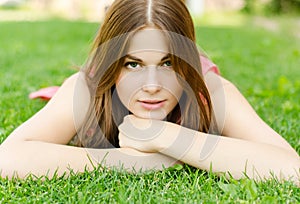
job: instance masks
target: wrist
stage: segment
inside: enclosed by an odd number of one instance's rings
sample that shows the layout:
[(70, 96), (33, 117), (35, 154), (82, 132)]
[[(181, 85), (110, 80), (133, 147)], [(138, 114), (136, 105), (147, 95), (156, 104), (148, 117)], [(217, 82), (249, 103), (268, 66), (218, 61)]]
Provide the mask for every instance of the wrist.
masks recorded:
[(164, 122), (164, 126), (162, 132), (159, 137), (154, 140), (154, 148), (157, 152), (161, 152), (162, 153), (172, 145), (176, 139), (177, 136), (180, 131), (181, 126), (173, 123), (168, 122)]
[(189, 152), (193, 145), (194, 145), (197, 132), (193, 130), (173, 123), (169, 123), (165, 130), (167, 132), (164, 134), (164, 139), (163, 139), (158, 151), (163, 154), (167, 155), (173, 158), (178, 160), (182, 160), (185, 155)]

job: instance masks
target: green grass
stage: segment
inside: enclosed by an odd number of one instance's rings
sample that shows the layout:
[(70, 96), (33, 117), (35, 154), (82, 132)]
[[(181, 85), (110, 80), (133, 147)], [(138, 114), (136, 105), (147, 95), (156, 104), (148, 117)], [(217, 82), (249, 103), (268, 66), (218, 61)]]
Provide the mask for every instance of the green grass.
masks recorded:
[[(275, 180), (257, 183), (251, 180), (245, 179), (238, 181), (221, 177), (187, 166), (176, 168), (140, 175), (136, 175), (104, 170), (98, 170), (77, 175), (72, 175), (68, 178), (54, 178), (50, 180), (32, 179), (9, 181), (5, 179), (0, 179), (0, 203), (83, 203), (97, 201), (106, 202), (129, 203), (133, 202), (144, 203), (183, 203), (237, 203), (300, 203), (300, 189), (290, 183), (279, 183)], [(299, 153), (300, 149), (299, 137), (300, 129), (299, 122), (300, 102), (300, 74), (299, 70), (300, 58), (299, 39), (282, 33), (272, 33), (248, 23), (244, 25), (228, 26), (212, 26), (205, 24), (197, 28), (198, 43), (219, 66), (223, 75), (237, 85), (262, 118), (277, 131), (284, 136)], [(27, 96), (30, 92), (42, 87), (61, 84), (65, 78), (76, 71), (74, 67), (83, 64), (86, 58), (90, 43), (97, 30), (97, 24), (75, 22), (53, 21), (45, 22), (0, 22), (0, 92), (1, 96), (0, 105), (0, 143), (8, 136), (10, 132), (41, 108), (46, 103), (38, 100), (29, 100)]]

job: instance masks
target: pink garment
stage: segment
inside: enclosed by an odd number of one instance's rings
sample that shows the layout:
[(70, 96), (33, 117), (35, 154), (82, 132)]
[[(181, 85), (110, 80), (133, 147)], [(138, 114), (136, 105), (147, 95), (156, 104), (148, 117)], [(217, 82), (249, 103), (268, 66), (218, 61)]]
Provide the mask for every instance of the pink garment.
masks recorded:
[(42, 98), (40, 99), (45, 100), (47, 101), (51, 99), (58, 90), (59, 88), (59, 86), (53, 86), (49, 87), (43, 88), (37, 91), (33, 92), (29, 94), (29, 98), (31, 99)]
[(212, 71), (217, 74), (220, 75), (220, 72), (217, 66), (211, 61), (207, 58), (201, 55), (200, 54), (200, 58), (202, 69), (202, 73), (204, 76), (207, 72)]
[[(37, 91), (30, 93), (29, 96), (30, 99), (34, 99), (39, 98), (47, 101), (51, 99), (58, 90), (59, 88), (59, 86), (53, 86), (49, 87), (43, 88)], [(202, 68), (202, 72), (204, 76), (207, 72), (212, 71), (219, 75), (220, 73), (218, 67), (211, 61), (207, 58), (203, 56), (200, 55), (200, 57)]]

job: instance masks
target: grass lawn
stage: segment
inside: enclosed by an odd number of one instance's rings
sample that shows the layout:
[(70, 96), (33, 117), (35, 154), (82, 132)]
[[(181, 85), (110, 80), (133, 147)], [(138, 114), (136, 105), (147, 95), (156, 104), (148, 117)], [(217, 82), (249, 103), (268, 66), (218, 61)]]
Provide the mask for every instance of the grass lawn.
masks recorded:
[[(0, 179), (0, 203), (83, 203), (97, 201), (105, 202), (130, 203), (134, 202), (143, 203), (183, 203), (251, 203), (255, 201), (263, 203), (300, 203), (300, 189), (290, 183), (279, 183), (275, 180), (257, 183), (251, 180), (244, 179), (239, 181), (224, 178), (187, 166), (141, 175), (135, 175), (104, 170), (96, 170), (90, 173), (86, 172), (79, 175), (72, 175), (67, 179), (56, 178), (49, 180), (33, 179), (9, 181), (5, 179)], [(197, 27), (198, 43), (221, 69), (222, 75), (236, 84), (262, 118), (277, 131), (284, 136), (299, 153), (300, 149), (299, 137), (300, 129), (299, 122), (300, 102), (300, 40), (285, 32), (274, 33), (248, 23), (242, 25), (228, 26), (214, 26), (206, 24)], [(53, 85), (60, 85), (65, 78), (76, 71), (76, 66), (82, 65), (86, 58), (90, 43), (98, 28), (98, 24), (52, 20), (44, 22), (0, 22), (0, 144), (9, 135), (11, 131), (45, 105), (43, 101), (27, 99), (29, 93), (40, 88)]]

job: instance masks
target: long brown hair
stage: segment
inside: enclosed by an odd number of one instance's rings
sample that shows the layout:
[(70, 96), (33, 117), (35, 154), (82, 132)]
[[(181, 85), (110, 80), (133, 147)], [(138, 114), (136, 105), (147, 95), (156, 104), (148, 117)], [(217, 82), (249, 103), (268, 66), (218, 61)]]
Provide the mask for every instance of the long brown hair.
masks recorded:
[(113, 99), (115, 90), (115, 83), (124, 64), (124, 57), (126, 53), (131, 36), (137, 31), (148, 26), (153, 26), (165, 32), (170, 44), (170, 56), (173, 67), (184, 89), (184, 93), (180, 100), (180, 107), (178, 104), (168, 116), (168, 121), (180, 123), (183, 126), (204, 132), (209, 132), (213, 120), (212, 113), (212, 107), (210, 97), (202, 76), (201, 66), (199, 56), (199, 52), (195, 43), (195, 33), (192, 19), (183, 1), (179, 0), (116, 0), (112, 5), (108, 11), (100, 29), (94, 41), (92, 50), (88, 61), (83, 70), (86, 76), (86, 80), (90, 90), (92, 103), (83, 125), (78, 132), (77, 139), (77, 145), (87, 147), (118, 147), (118, 126), (122, 121), (124, 115), (128, 114), (124, 106), (117, 100)]

